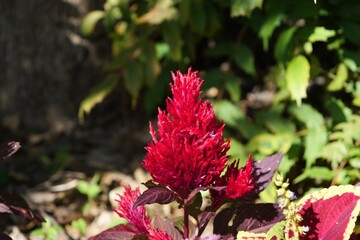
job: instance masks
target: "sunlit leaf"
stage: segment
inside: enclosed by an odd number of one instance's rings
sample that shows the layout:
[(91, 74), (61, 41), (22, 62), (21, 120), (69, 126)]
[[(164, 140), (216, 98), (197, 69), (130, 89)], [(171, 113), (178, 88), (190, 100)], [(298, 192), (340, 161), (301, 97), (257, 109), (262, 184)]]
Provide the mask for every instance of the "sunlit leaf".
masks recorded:
[(266, 236), (266, 240), (279, 240), (284, 239), (284, 229), (286, 225), (286, 221), (282, 221), (278, 223), (271, 228), (270, 229), (267, 233)]
[(232, 0), (231, 7), (231, 17), (243, 16), (247, 16), (250, 17), (253, 10), (257, 8), (261, 8), (262, 6), (263, 0)]
[(329, 168), (325, 167), (318, 167), (314, 166), (314, 167), (306, 169), (305, 170), (303, 173), (294, 179), (293, 183), (296, 184), (308, 178), (316, 180), (324, 180), (328, 181), (332, 180), (334, 176), (334, 172), (332, 172)]
[(311, 42), (315, 42), (320, 41), (325, 42), (329, 39), (328, 38), (335, 36), (336, 32), (335, 30), (329, 30), (324, 27), (320, 26), (316, 27), (315, 26), (314, 32), (309, 36), (308, 40)]
[(173, 5), (173, 1), (171, 0), (157, 0), (155, 6), (146, 13), (138, 18), (134, 21), (138, 24), (148, 23), (149, 24), (156, 25), (168, 20), (174, 19), (177, 15), (177, 10)]
[(309, 231), (300, 239), (349, 239), (353, 231), (358, 214), (359, 216), (360, 206), (360, 187), (347, 185), (345, 186), (333, 186), (327, 189), (323, 189), (320, 191), (312, 194), (301, 199), (297, 204), (298, 211), (303, 219), (300, 223), (301, 226), (309, 226)]
[(327, 87), (328, 90), (331, 91), (336, 91), (341, 90), (344, 86), (344, 84), (348, 78), (348, 73), (347, 68), (345, 64), (341, 63), (342, 64), (339, 64), (335, 77), (333, 79)]
[(268, 15), (267, 16), (264, 23), (259, 31), (259, 35), (262, 39), (263, 43), (263, 48), (264, 46), (265, 51), (267, 51), (269, 47), (269, 40), (273, 33), (273, 32), (278, 25), (280, 25), (282, 18), (283, 20), (284, 15), (281, 11), (277, 11)]
[(296, 130), (295, 124), (285, 119), (275, 112), (271, 111), (260, 110), (255, 113), (255, 115), (256, 121), (266, 126), (268, 129), (274, 133), (294, 133)]
[(307, 96), (306, 91), (307, 88), (309, 83), (310, 73), (310, 65), (306, 57), (300, 55), (293, 58), (288, 65), (287, 69), (286, 70), (286, 77), (287, 87), (291, 95), (292, 99), (296, 100), (297, 105), (301, 105), (301, 100)]
[(97, 23), (99, 23), (97, 22), (103, 18), (104, 18), (105, 14), (103, 11), (99, 10), (96, 10), (89, 13), (82, 19), (81, 26), (80, 25), (81, 32), (84, 36), (88, 36), (92, 34), (93, 33)]
[(79, 121), (83, 122), (85, 114), (88, 114), (92, 110), (95, 105), (103, 101), (105, 97), (111, 93), (117, 85), (119, 76), (116, 74), (111, 74), (106, 77), (106, 79), (93, 88), (88, 96), (81, 102), (78, 113)]

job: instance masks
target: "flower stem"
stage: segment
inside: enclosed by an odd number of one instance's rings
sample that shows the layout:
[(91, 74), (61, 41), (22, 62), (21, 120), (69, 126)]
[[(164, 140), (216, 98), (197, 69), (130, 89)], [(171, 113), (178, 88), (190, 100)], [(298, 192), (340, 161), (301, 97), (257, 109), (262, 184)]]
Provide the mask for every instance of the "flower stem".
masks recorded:
[(188, 205), (184, 204), (184, 230), (183, 234), (185, 240), (186, 239), (189, 237), (189, 215), (188, 210), (189, 212)]

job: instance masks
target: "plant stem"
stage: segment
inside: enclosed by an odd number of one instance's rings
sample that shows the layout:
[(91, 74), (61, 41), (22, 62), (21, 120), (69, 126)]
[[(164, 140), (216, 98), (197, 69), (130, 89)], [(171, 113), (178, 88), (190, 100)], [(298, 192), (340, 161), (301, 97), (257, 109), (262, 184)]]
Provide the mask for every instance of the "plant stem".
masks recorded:
[(189, 220), (188, 205), (184, 204), (184, 230), (183, 234), (185, 240), (186, 239), (189, 237)]

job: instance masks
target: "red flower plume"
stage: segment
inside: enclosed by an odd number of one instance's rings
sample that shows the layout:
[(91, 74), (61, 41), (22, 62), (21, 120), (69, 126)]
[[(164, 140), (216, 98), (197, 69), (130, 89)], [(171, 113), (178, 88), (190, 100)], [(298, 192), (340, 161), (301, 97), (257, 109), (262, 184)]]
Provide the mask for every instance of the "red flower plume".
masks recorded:
[(201, 93), (200, 88), (203, 82), (201, 78), (197, 77), (197, 73), (189, 69), (187, 74), (177, 73), (172, 75), (174, 83), (170, 85), (173, 96), (173, 98), (167, 98), (166, 111), (159, 110), (158, 119), (158, 132), (156, 133), (150, 122), (150, 131), (153, 141), (146, 148), (148, 153), (144, 160), (143, 165), (150, 173), (155, 182), (168, 187), (177, 194), (181, 199), (186, 199), (191, 191), (199, 187), (210, 187), (220, 175), (226, 165), (226, 153), (229, 148), (229, 141), (224, 139), (223, 132), (224, 124), (218, 122), (215, 116), (214, 111), (210, 102), (199, 99)]

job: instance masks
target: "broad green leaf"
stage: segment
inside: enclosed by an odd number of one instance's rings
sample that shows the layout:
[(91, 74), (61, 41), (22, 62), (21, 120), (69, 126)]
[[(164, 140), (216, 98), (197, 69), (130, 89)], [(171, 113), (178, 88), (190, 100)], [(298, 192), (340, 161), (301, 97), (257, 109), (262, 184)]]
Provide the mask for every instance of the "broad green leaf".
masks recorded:
[(245, 116), (244, 112), (241, 111), (240, 108), (229, 101), (225, 100), (220, 100), (222, 101), (218, 101), (213, 104), (215, 113), (218, 118), (224, 120), (225, 124), (236, 129), (238, 121), (244, 118)]
[(191, 8), (191, 1), (194, 1), (192, 0), (181, 0), (179, 4), (179, 20), (182, 26), (183, 26), (190, 20), (191, 14), (190, 16)]
[(176, 18), (177, 14), (177, 10), (173, 5), (173, 1), (171, 0), (157, 0), (155, 6), (146, 13), (138, 18), (134, 21), (138, 24), (140, 24), (147, 23), (153, 25), (157, 25), (167, 20), (170, 20)]
[(261, 27), (259, 33), (259, 35), (263, 42), (263, 47), (265, 51), (267, 51), (269, 46), (269, 40), (273, 33), (276, 27), (280, 25), (282, 18), (283, 20), (284, 15), (282, 12), (278, 11), (271, 14), (266, 17), (265, 21)]
[(278, 223), (271, 228), (270, 229), (266, 234), (266, 240), (279, 240), (284, 239), (284, 229), (286, 225), (286, 221), (285, 220)]
[(360, 31), (359, 33), (360, 24), (359, 22), (351, 21), (343, 19), (339, 19), (338, 23), (341, 27), (344, 32), (345, 37), (353, 43), (359, 45), (360, 43)]
[(203, 35), (205, 31), (207, 22), (207, 17), (205, 11), (204, 4), (210, 4), (210, 3), (202, 1), (203, 0), (191, 0), (191, 5), (190, 10), (191, 12), (190, 17), (191, 15), (191, 20), (190, 22), (191, 26), (195, 32), (201, 35)]
[(149, 42), (145, 42), (143, 48), (143, 53), (145, 56), (145, 63), (144, 61), (145, 67), (145, 83), (149, 86), (153, 86), (159, 74), (160, 74), (161, 68), (160, 64), (157, 58), (156, 53), (155, 45)]
[(112, 74), (108, 76), (107, 75), (106, 79), (92, 89), (89, 95), (81, 102), (78, 113), (78, 117), (80, 122), (83, 122), (84, 118), (84, 115), (90, 113), (90, 112), (95, 105), (103, 101), (105, 97), (111, 93), (117, 84), (118, 82), (119, 76), (116, 74)]
[(327, 87), (328, 91), (337, 91), (341, 90), (344, 86), (344, 84), (348, 78), (348, 73), (346, 65), (344, 63), (340, 63), (337, 70), (336, 75)]
[(101, 19), (105, 16), (105, 13), (103, 11), (99, 10), (94, 10), (96, 11), (92, 11), (86, 15), (85, 16), (82, 20), (80, 28), (81, 29), (81, 33), (85, 36), (89, 36), (93, 33), (97, 23)]
[(317, 166), (314, 167), (305, 169), (305, 171), (300, 175), (293, 180), (293, 184), (296, 184), (308, 178), (316, 180), (322, 180), (331, 181), (333, 178), (335, 173), (326, 167), (315, 167)]
[(180, 26), (179, 22), (175, 21), (167, 21), (162, 24), (163, 28), (163, 31), (162, 31), (165, 42), (169, 45), (171, 57), (174, 61), (180, 61), (182, 58), (182, 49), (183, 43), (180, 31)]
[(287, 154), (283, 156), (282, 160), (278, 169), (278, 171), (284, 174), (285, 175), (290, 171), (292, 167), (296, 164), (297, 160), (296, 158), (292, 158), (290, 159), (288, 154)]
[(291, 28), (284, 30), (280, 35), (276, 43), (274, 51), (274, 55), (278, 62), (284, 62), (286, 61), (288, 56), (289, 56), (289, 51), (290, 43), (292, 42), (293, 38), (293, 36), (297, 28), (295, 27), (291, 27)]
[(308, 129), (304, 130), (305, 135), (304, 139), (305, 143), (305, 149), (304, 156), (306, 160), (306, 166), (309, 167), (312, 165), (325, 145), (327, 141), (327, 133), (326, 129), (324, 125), (324, 120), (322, 115), (316, 110), (307, 104), (303, 104), (302, 106), (298, 107), (293, 105), (289, 108), (289, 112), (294, 116), (301, 122), (304, 123), (307, 128)]
[(218, 119), (223, 120), (227, 126), (231, 127), (237, 130), (246, 138), (251, 138), (251, 137), (261, 133), (265, 131), (260, 127), (250, 122), (246, 117), (244, 113), (240, 109), (240, 108), (229, 101), (225, 100), (221, 100), (214, 103), (213, 104), (215, 113)]
[(255, 8), (261, 8), (262, 6), (263, 0), (232, 0), (231, 5), (231, 17), (244, 16), (250, 17), (252, 12)]
[[(262, 203), (272, 203), (276, 202), (277, 198), (277, 191), (276, 193), (277, 188), (273, 182), (271, 182), (268, 187), (267, 187), (259, 194), (260, 200), (261, 198)], [(281, 163), (283, 160), (282, 158)]]
[(351, 166), (355, 169), (360, 169), (360, 155), (359, 157), (350, 159), (349, 161), (350, 165)]
[(245, 146), (240, 142), (233, 138), (231, 138), (230, 141), (230, 146), (231, 146), (227, 153), (232, 159), (240, 159), (240, 165), (243, 166), (244, 166), (247, 158), (245, 157), (247, 157), (245, 153), (246, 151)]
[(255, 67), (255, 59), (251, 50), (246, 46), (242, 44), (240, 45), (234, 45), (234, 46), (230, 54), (231, 54), (232, 59), (234, 60), (238, 67), (242, 69), (247, 73), (254, 76), (256, 72)]
[(255, 112), (255, 115), (256, 121), (264, 125), (271, 131), (274, 133), (294, 133), (296, 130), (295, 124), (283, 118), (278, 114), (272, 111), (258, 110), (260, 111)]
[(347, 155), (348, 154), (348, 150), (347, 146), (344, 142), (338, 141), (329, 143), (325, 146), (324, 147), (320, 153), (320, 156), (328, 161), (328, 162), (333, 163), (336, 165), (342, 161)]
[(307, 96), (306, 94), (306, 90), (308, 86), (309, 82), (310, 74), (310, 65), (306, 57), (300, 55), (293, 58), (288, 65), (288, 66), (286, 70), (286, 77), (287, 87), (291, 95), (292, 99), (296, 100), (297, 105), (300, 106), (301, 104), (301, 100)]
[(310, 35), (308, 39), (311, 43), (319, 41), (326, 42), (327, 42), (328, 38), (332, 37), (336, 35), (336, 31), (334, 30), (329, 30), (324, 27), (320, 26), (321, 27), (317, 26), (319, 27), (315, 27), (314, 32)]
[(289, 111), (295, 118), (301, 122), (308, 128), (316, 128), (324, 125), (324, 119), (322, 115), (315, 109), (310, 105), (308, 104), (304, 104), (300, 106), (292, 105), (290, 106)]
[(125, 87), (132, 97), (132, 107), (136, 107), (138, 95), (140, 90), (143, 85), (144, 72), (143, 71), (142, 65), (138, 62), (133, 61), (128, 63), (124, 72), (124, 83)]
[(305, 148), (304, 157), (306, 160), (306, 167), (310, 167), (315, 161), (317, 157), (318, 159), (320, 153), (327, 142), (327, 133), (325, 128), (321, 128), (313, 129), (308, 129), (309, 133), (305, 136)]
[(225, 82), (225, 87), (228, 92), (230, 96), (230, 99), (234, 102), (239, 102), (241, 97), (241, 90), (238, 82), (235, 76), (231, 75), (227, 76), (226, 75)]
[(291, 146), (292, 142), (293, 136), (292, 134), (276, 134), (262, 133), (250, 139), (250, 143), (249, 141), (247, 148), (248, 146), (249, 151), (253, 152), (254, 151), (259, 151), (261, 154), (268, 155), (281, 150), (283, 152), (287, 152)]
[(346, 122), (350, 120), (351, 118), (351, 111), (341, 100), (334, 98), (330, 98), (325, 102), (325, 106), (326, 110), (330, 113), (332, 118), (333, 118), (334, 124), (337, 124), (342, 122)]

